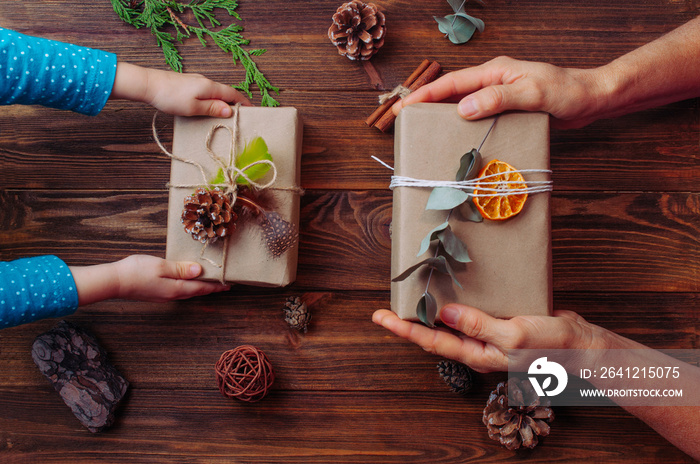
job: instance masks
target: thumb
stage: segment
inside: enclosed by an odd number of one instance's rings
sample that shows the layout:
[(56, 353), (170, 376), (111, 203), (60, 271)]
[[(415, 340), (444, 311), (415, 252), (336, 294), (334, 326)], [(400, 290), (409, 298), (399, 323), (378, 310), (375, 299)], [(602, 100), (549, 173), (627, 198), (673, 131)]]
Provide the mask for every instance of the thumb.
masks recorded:
[(195, 115), (203, 115), (212, 117), (227, 118), (232, 116), (232, 110), (230, 105), (220, 100), (200, 100), (195, 105), (194, 111)]
[(478, 309), (458, 304), (448, 304), (440, 311), (440, 318), (446, 325), (459, 331), (466, 335), (467, 337), (498, 346), (502, 346), (511, 331), (506, 321), (495, 318)]
[(174, 271), (169, 277), (176, 279), (183, 279), (187, 280), (195, 278), (201, 274), (202, 268), (200, 264), (193, 262), (186, 262), (175, 262), (174, 267), (170, 270)]

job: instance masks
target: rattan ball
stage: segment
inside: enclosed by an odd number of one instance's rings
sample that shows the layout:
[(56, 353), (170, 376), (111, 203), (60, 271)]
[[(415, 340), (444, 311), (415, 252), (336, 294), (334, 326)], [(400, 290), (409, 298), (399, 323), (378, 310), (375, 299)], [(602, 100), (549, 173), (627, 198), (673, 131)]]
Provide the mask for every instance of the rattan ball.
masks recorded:
[(243, 401), (252, 402), (259, 401), (267, 395), (274, 381), (274, 373), (271, 363), (265, 354), (256, 347), (249, 345), (241, 345), (222, 354), (215, 367), (218, 387), (225, 397), (238, 399)]

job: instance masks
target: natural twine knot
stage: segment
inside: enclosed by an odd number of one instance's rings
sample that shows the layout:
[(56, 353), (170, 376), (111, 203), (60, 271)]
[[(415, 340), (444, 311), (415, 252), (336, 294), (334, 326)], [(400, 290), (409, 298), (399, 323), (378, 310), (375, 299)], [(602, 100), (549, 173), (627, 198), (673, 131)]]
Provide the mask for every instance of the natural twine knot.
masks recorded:
[(403, 85), (399, 85), (390, 92), (382, 94), (378, 97), (379, 103), (381, 105), (394, 98), (394, 97), (398, 97), (402, 99), (409, 95), (411, 92), (411, 90)]
[(242, 345), (234, 349), (224, 352), (215, 366), (218, 387), (223, 395), (229, 398), (235, 398), (243, 401), (252, 402), (259, 401), (267, 395), (274, 381), (275, 376), (271, 363), (265, 354), (254, 346), (248, 345)]

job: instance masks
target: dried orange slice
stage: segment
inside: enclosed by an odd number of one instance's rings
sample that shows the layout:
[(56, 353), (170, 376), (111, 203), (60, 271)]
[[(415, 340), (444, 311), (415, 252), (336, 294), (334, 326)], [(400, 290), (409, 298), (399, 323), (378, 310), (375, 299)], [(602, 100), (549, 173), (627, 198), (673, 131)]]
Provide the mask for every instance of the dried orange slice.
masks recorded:
[[(516, 215), (522, 210), (527, 198), (527, 193), (521, 193), (502, 195), (502, 193), (511, 190), (521, 190), (527, 188), (523, 176), (507, 163), (494, 159), (488, 163), (479, 172), (473, 199), (474, 204), (484, 217), (493, 220), (504, 220)], [(494, 188), (499, 192), (494, 192)]]

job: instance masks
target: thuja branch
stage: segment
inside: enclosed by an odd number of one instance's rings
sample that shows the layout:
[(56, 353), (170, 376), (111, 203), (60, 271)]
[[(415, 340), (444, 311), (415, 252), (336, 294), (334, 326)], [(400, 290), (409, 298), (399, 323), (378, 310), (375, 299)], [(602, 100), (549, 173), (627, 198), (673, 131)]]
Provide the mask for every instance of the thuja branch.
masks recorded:
[[(256, 85), (262, 98), (261, 106), (279, 106), (278, 102), (272, 97), (271, 93), (279, 93), (279, 89), (271, 84), (254, 62), (253, 57), (261, 55), (267, 51), (263, 49), (246, 50), (250, 41), (241, 35), (242, 27), (236, 24), (231, 24), (221, 29), (215, 30), (222, 23), (215, 17), (215, 9), (222, 9), (236, 20), (242, 20), (236, 11), (238, 4), (236, 0), (192, 0), (188, 5), (171, 0), (110, 0), (115, 11), (123, 21), (137, 28), (148, 28), (155, 37), (157, 45), (162, 49), (166, 63), (175, 71), (182, 72), (182, 58), (176, 45), (194, 34), (205, 47), (209, 38), (225, 52), (231, 54), (234, 65), (240, 61), (245, 70), (245, 79), (234, 87), (252, 97), (252, 86)], [(194, 17), (198, 25), (187, 25), (180, 16), (189, 11)], [(164, 30), (167, 26), (175, 29), (175, 35)]]

